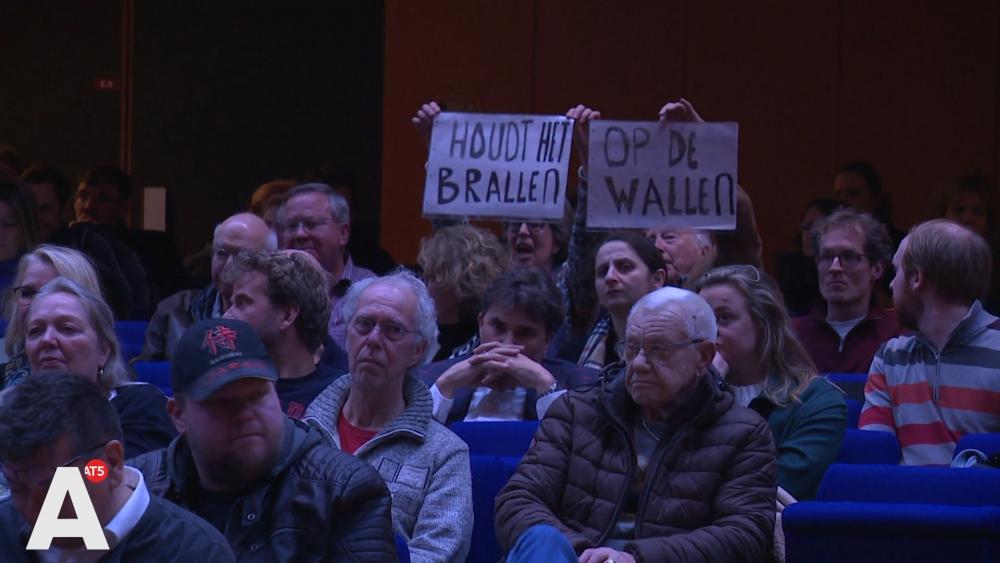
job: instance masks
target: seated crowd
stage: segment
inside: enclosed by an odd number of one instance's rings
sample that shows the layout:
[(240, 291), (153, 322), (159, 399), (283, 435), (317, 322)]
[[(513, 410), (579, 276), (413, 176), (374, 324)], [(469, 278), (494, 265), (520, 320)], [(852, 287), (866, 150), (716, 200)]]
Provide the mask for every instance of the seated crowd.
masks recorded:
[[(739, 187), (736, 231), (725, 233), (669, 226), (604, 233), (587, 230), (587, 125), (601, 113), (580, 105), (568, 110), (581, 163), (576, 196), (558, 222), (507, 221), (494, 231), (462, 221), (435, 221), (433, 234), (422, 241), (416, 269), (386, 268), (383, 254), (351, 245), (351, 208), (339, 188), (319, 182), (271, 181), (254, 193), (251, 209), (219, 222), (209, 243), (209, 268), (199, 285), (189, 283), (169, 243), (124, 225), (132, 178), (112, 166), (88, 170), (75, 193), (59, 170), (38, 164), (0, 179), (0, 254), (6, 326), (0, 406), (0, 550), (15, 561), (35, 561), (26, 549), (58, 469), (103, 461), (110, 477), (85, 484), (111, 553), (88, 553), (81, 538), (57, 538), (39, 561), (155, 560), (395, 561), (403, 543), (412, 562), (464, 562), (473, 546), (473, 481), (469, 446), (448, 428), (461, 422), (538, 421), (538, 429), (517, 470), (495, 498), (495, 535), (507, 561), (637, 562), (782, 560), (780, 514), (790, 502), (813, 498), (844, 440), (851, 398), (825, 374), (866, 373), (859, 428), (894, 434), (905, 465), (949, 465), (957, 442), (969, 433), (1000, 433), (1000, 320), (992, 314), (995, 289), (982, 184), (964, 181), (949, 193), (939, 218), (900, 232), (890, 221), (888, 198), (872, 165), (856, 162), (837, 171), (832, 199), (813, 201), (806, 210), (796, 252), (779, 255), (777, 281), (765, 272), (750, 196)], [(116, 321), (146, 320), (145, 345), (132, 362), (169, 362), (169, 395), (139, 378), (116, 334)], [(665, 121), (703, 121), (689, 101), (667, 103), (658, 114)], [(426, 140), (441, 108), (431, 101), (412, 120)]]

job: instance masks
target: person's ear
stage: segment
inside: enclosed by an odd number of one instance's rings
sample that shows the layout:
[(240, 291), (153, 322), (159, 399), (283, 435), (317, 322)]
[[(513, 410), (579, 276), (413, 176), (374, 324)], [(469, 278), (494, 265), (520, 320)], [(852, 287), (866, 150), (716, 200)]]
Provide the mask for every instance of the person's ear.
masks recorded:
[(907, 283), (908, 283), (913, 291), (918, 291), (924, 288), (927, 284), (927, 280), (923, 277), (922, 272), (919, 268), (914, 268), (914, 272), (913, 275), (906, 278)]
[(167, 399), (167, 412), (178, 434), (183, 435), (186, 433), (186, 423), (184, 417), (184, 399), (177, 399), (175, 396)]
[(879, 261), (871, 265), (871, 271), (873, 280), (876, 281), (882, 278), (882, 277), (885, 272), (885, 262)]
[(279, 321), (279, 329), (283, 331), (293, 326), (300, 312), (300, 309), (298, 305), (293, 304), (285, 307)]
[(703, 371), (710, 365), (711, 365), (716, 354), (716, 343), (713, 341), (705, 340), (700, 342), (696, 343), (696, 349), (699, 355), (699, 370)]
[(125, 461), (124, 448), (122, 442), (118, 440), (112, 440), (105, 444), (103, 451), (109, 467), (109, 473), (108, 477), (112, 487), (116, 487), (125, 480)]
[(340, 236), (341, 240), (340, 241), (341, 245), (345, 246), (348, 244), (351, 230), (350, 224), (340, 224)]
[(104, 367), (108, 364), (110, 357), (111, 351), (111, 347), (109, 343), (105, 342), (101, 342), (100, 348), (101, 360), (99, 365)]
[(657, 269), (652, 275), (653, 284), (657, 288), (663, 287), (666, 280), (667, 275), (665, 269)]
[(480, 312), (477, 317), (477, 326), (479, 327), (480, 335), (481, 337), (481, 333), (484, 325), (483, 326), (484, 320), (484, 316), (482, 312)]
[(424, 355), (427, 350), (428, 344), (426, 341), (421, 338), (418, 344), (415, 346), (413, 355), (409, 363), (408, 368), (412, 368), (418, 365), (423, 361)]

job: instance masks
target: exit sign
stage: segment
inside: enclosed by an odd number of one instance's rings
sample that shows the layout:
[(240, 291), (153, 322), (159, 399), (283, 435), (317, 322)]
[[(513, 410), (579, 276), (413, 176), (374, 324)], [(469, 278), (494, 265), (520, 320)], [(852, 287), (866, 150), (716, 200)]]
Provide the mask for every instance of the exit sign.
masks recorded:
[(94, 89), (100, 91), (120, 91), (120, 80), (115, 78), (95, 78), (92, 84)]

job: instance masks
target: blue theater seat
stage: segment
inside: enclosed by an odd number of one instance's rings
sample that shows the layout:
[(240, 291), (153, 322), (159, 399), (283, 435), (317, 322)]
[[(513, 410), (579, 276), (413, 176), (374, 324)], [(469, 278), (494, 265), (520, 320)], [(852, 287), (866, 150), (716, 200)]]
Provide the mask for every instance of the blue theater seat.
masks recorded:
[(168, 397), (172, 396), (172, 388), (170, 378), (170, 362), (137, 362), (131, 366), (136, 371), (137, 381), (149, 383), (156, 386)]
[(117, 321), (115, 324), (115, 331), (117, 335), (121, 349), (122, 357), (126, 362), (142, 354), (142, 351), (148, 322), (144, 321)]
[(819, 488), (816, 500), (796, 503), (786, 509), (782, 516), (788, 562), (934, 562), (952, 561), (981, 562), (1000, 560), (1000, 471), (989, 470), (873, 465), (835, 465), (829, 468)]
[(860, 415), (864, 402), (848, 398), (846, 399), (847, 413), (846, 429), (857, 429)]
[(846, 394), (847, 398), (864, 403), (864, 389), (867, 379), (867, 373), (828, 373), (823, 375), (830, 381), (842, 389)]
[(894, 465), (898, 464), (901, 456), (899, 445), (894, 435), (887, 432), (852, 429), (848, 428), (845, 432), (843, 440), (835, 462), (843, 464), (883, 464)]
[(538, 425), (538, 421), (517, 421), (513, 422), (460, 422), (452, 425), (451, 429), (468, 444), (470, 450), (474, 519), (472, 545), (466, 561), (470, 563), (479, 562), (492, 562), (500, 560), (502, 553), (495, 536), (494, 523), (495, 498), (514, 472), (531, 442)]

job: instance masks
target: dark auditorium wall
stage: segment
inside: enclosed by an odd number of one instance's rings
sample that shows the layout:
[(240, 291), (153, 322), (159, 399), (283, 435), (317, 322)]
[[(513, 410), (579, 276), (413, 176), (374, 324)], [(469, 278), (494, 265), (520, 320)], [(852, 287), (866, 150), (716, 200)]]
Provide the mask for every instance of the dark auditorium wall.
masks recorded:
[(866, 158), (875, 162), (894, 201), (896, 224), (904, 227), (930, 216), (930, 196), (953, 177), (976, 167), (996, 177), (1000, 160), (1000, 7), (994, 0), (887, 2), (856, 0), (797, 2), (654, 1), (610, 3), (591, 0), (512, 0), (497, 2), (387, 0), (383, 132), (383, 200), (395, 202), (382, 208), (383, 244), (400, 260), (411, 260), (428, 225), (412, 213), (421, 203), (425, 150), (408, 121), (420, 104), (429, 99), (444, 99), (485, 112), (563, 113), (571, 104), (588, 103), (613, 118), (654, 119), (663, 102), (685, 96), (709, 120), (734, 120), (740, 122), (740, 180), (753, 197), (766, 254), (789, 247), (807, 200), (830, 193), (834, 169), (851, 159)]
[(29, 158), (53, 163), (72, 175), (94, 162), (120, 162), (120, 92), (96, 91), (91, 84), (95, 77), (118, 78), (121, 72), (123, 7), (133, 6), (133, 92), (132, 163), (137, 185), (168, 187), (168, 227), (182, 251), (193, 252), (210, 240), (213, 224), (245, 206), (256, 185), (278, 176), (296, 176), (325, 162), (350, 170), (358, 187), (353, 195), (357, 229), (378, 231), (382, 95), (383, 6), (381, 2), (274, 3), (102, 0), (82, 1), (3, 2), (0, 7), (4, 64), (0, 65), (0, 143), (16, 144)]

